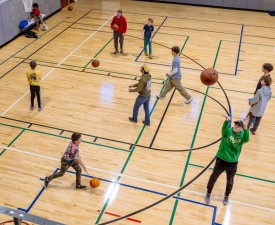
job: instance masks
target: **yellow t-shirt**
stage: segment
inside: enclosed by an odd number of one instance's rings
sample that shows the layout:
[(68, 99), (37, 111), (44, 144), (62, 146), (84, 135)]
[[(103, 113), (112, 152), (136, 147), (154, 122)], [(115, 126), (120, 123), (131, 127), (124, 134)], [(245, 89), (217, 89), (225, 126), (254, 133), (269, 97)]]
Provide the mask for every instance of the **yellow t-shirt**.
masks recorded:
[(38, 86), (40, 85), (41, 73), (37, 70), (35, 70), (29, 69), (26, 73), (29, 84), (33, 86)]

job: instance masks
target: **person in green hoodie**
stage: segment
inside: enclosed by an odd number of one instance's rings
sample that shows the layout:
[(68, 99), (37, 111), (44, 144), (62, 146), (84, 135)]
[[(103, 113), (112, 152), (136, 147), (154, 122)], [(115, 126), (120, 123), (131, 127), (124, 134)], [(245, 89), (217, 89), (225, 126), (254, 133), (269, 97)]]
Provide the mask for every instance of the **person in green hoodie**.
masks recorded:
[(143, 122), (145, 125), (150, 126), (150, 117), (149, 106), (151, 91), (151, 75), (149, 74), (150, 70), (148, 64), (147, 66), (146, 64), (142, 66), (140, 72), (141, 70), (142, 75), (138, 83), (134, 85), (130, 85), (129, 88), (129, 92), (137, 92), (140, 94), (139, 95), (136, 99), (133, 111), (133, 113), (132, 117), (129, 117), (129, 121), (137, 123), (138, 112), (141, 105), (145, 106), (144, 107), (145, 115), (145, 119)]
[(225, 195), (223, 200), (223, 204), (227, 205), (229, 201), (229, 196), (231, 192), (233, 187), (234, 177), (237, 171), (238, 159), (240, 155), (242, 148), (243, 144), (248, 142), (250, 140), (250, 136), (247, 127), (249, 121), (249, 117), (246, 117), (244, 121), (240, 120), (234, 122), (234, 126), (229, 128), (229, 124), (231, 119), (229, 116), (225, 116), (226, 120), (224, 122), (222, 129), (222, 139), (217, 153), (217, 157), (214, 169), (209, 179), (207, 187), (207, 192), (205, 197), (205, 201), (208, 205), (210, 202), (210, 198), (212, 190), (219, 176), (226, 170), (227, 181)]

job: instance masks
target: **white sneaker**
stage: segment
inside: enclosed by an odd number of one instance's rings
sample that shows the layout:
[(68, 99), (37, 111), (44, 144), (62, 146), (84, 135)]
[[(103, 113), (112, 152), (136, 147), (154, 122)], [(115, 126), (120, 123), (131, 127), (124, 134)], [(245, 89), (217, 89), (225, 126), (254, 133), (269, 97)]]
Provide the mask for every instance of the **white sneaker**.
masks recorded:
[(158, 99), (162, 99), (166, 98), (159, 95), (161, 94), (156, 95), (156, 98)]
[(193, 97), (190, 97), (190, 99), (185, 101), (186, 104), (188, 104), (193, 101)]

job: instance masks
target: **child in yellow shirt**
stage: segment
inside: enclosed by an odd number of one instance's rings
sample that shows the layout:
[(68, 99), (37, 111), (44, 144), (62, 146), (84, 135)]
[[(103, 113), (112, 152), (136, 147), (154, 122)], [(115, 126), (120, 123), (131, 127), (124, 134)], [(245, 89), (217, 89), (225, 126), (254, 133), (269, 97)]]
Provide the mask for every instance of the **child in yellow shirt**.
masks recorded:
[(30, 86), (31, 100), (31, 104), (30, 109), (33, 110), (34, 108), (34, 101), (35, 95), (37, 98), (38, 106), (38, 110), (41, 111), (42, 109), (40, 94), (40, 87), (41, 73), (37, 70), (36, 69), (37, 64), (36, 61), (31, 61), (30, 63), (30, 67), (31, 67), (26, 73), (28, 81)]

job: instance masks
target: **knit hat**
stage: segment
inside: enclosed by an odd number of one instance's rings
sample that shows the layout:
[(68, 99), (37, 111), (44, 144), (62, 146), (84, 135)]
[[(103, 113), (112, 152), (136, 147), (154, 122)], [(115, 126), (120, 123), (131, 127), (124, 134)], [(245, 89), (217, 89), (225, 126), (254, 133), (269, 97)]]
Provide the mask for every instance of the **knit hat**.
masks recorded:
[(146, 64), (145, 63), (142, 67), (146, 73), (149, 73), (150, 69), (148, 65)]

